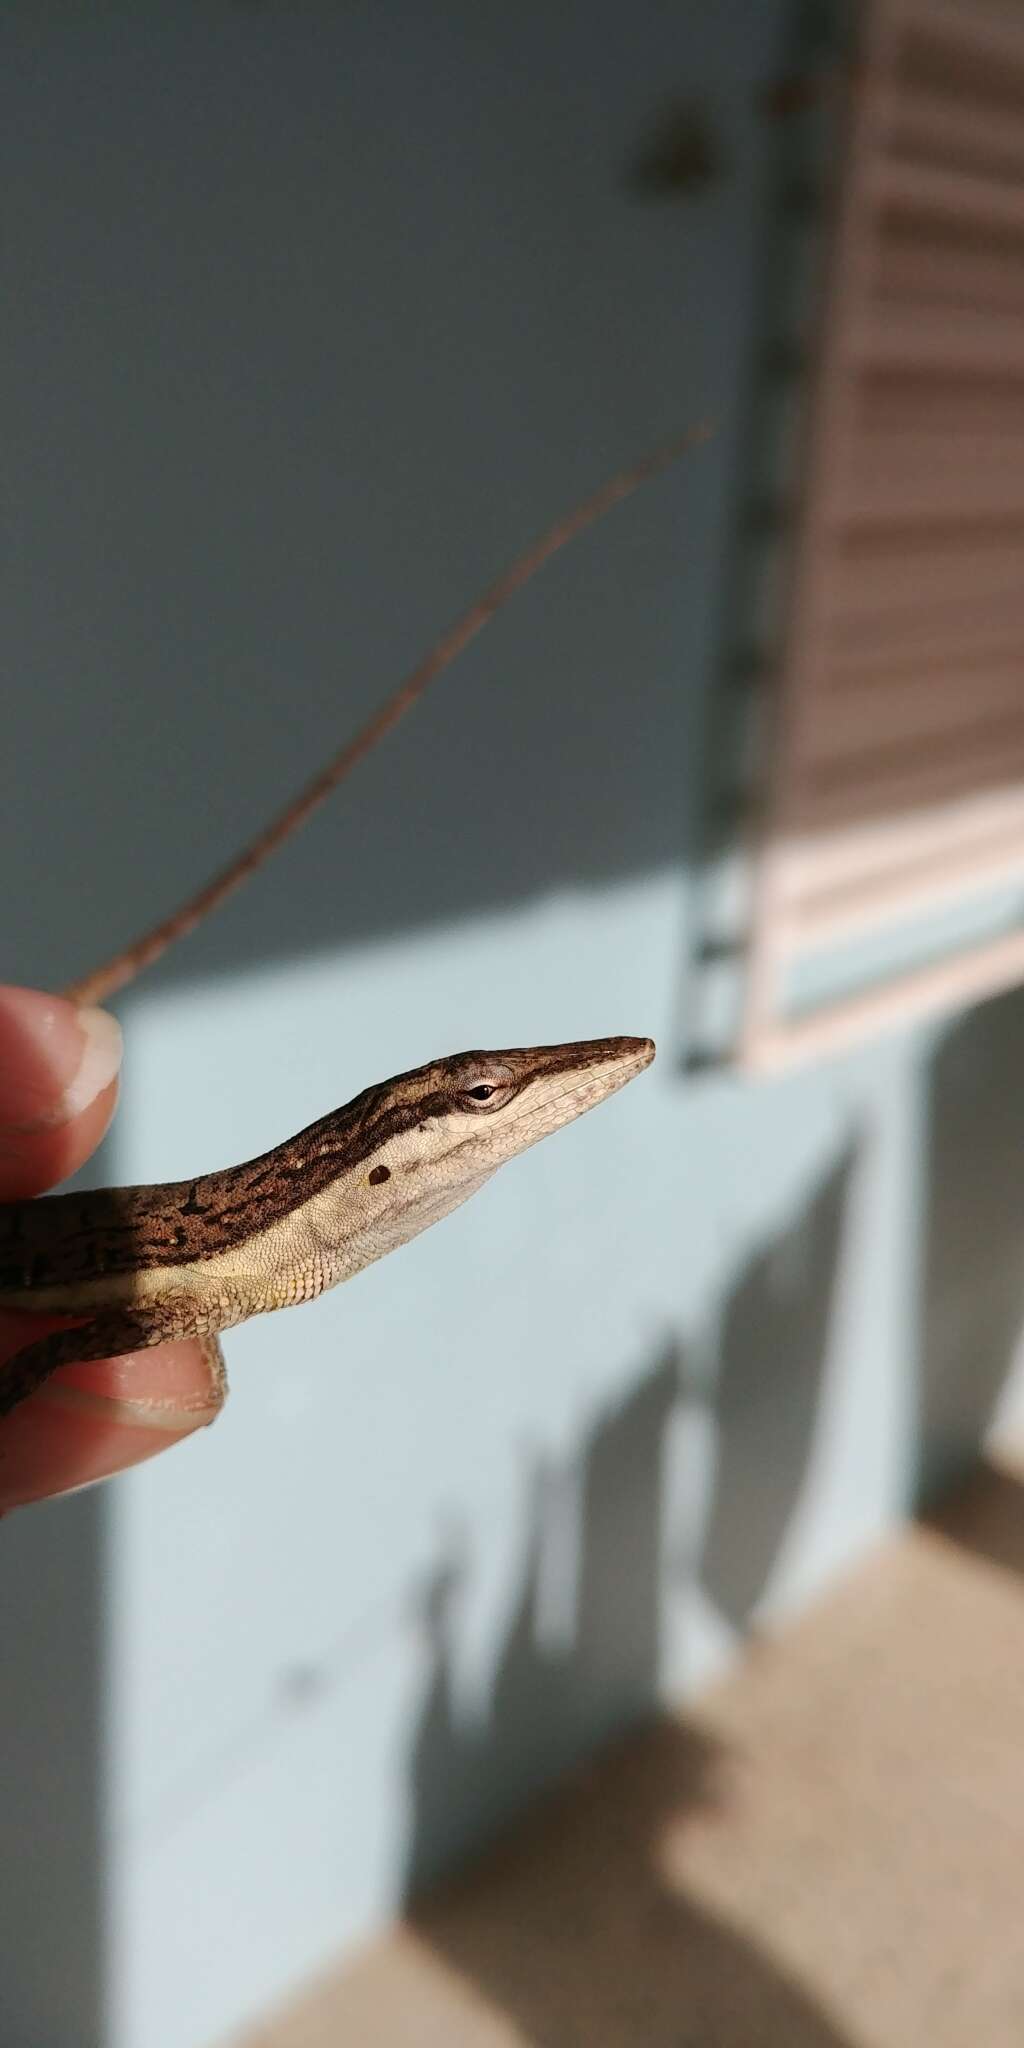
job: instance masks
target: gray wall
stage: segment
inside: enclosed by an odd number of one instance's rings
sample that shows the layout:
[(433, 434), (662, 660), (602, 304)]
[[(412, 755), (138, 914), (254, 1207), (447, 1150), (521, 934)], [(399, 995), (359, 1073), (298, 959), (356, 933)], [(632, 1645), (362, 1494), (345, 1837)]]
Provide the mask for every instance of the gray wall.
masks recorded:
[[(8, 7), (0, 33), (8, 216), (6, 628), (12, 657), (4, 770), (5, 976), (58, 984), (176, 900), (234, 848), (521, 543), (617, 463), (705, 411), (720, 421), (715, 442), (554, 565), (293, 848), (123, 1003), (129, 1050), (123, 1109), (98, 1175), (158, 1179), (247, 1156), (379, 1077), (443, 1049), (652, 1030), (662, 1056), (635, 1089), (512, 1168), (453, 1220), (328, 1301), (235, 1334), (232, 1402), (217, 1429), (125, 1482), (6, 1523), (0, 1550), (4, 1635), (0, 2026), (6, 2048), (198, 2048), (381, 1919), (592, 1742), (720, 1669), (750, 1626), (795, 1607), (899, 1513), (922, 1474), (954, 1470), (1004, 1394), (1020, 1321), (1020, 1000), (765, 1087), (683, 1071), (707, 732), (744, 474), (771, 143), (754, 101), (789, 52), (790, 10), (780, 5), (279, 6), (222, 4), (160, 8)], [(639, 175), (667, 99), (699, 101), (717, 138), (721, 174), (688, 194)]]

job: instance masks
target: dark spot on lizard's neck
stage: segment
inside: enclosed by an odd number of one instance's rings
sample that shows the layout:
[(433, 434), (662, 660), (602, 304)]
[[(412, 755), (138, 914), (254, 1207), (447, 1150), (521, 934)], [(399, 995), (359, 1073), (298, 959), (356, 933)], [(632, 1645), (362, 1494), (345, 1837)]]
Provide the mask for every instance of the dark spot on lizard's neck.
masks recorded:
[[(0, 1205), (0, 1291), (67, 1283), (152, 1267), (175, 1267), (245, 1247), (249, 1238), (283, 1221), (302, 1205), (365, 1165), (366, 1179), (376, 1186), (390, 1178), (388, 1168), (370, 1165), (396, 1140), (415, 1130), (425, 1131), (452, 1108), (451, 1079), (457, 1082), (467, 1055), (450, 1063), (435, 1063), (370, 1089), (269, 1152), (242, 1165), (179, 1183), (41, 1197), (26, 1202)], [(599, 1041), (592, 1046), (566, 1046), (530, 1053), (531, 1077), (600, 1063), (608, 1048)]]

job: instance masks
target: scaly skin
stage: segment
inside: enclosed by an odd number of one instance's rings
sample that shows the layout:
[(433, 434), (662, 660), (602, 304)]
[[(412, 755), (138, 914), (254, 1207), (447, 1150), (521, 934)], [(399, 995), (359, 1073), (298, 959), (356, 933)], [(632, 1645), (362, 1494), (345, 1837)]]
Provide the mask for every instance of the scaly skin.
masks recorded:
[(77, 1317), (77, 1323), (27, 1344), (0, 1368), (0, 1414), (11, 1410), (62, 1364), (113, 1357), (174, 1338), (201, 1337), (214, 1349), (217, 1333), (256, 1315), (313, 1298), (407, 1241), (465, 1200), (505, 1161), (597, 1104), (645, 1068), (655, 1056), (651, 1040), (620, 1038), (549, 1047), (450, 1056), (371, 1088), (263, 1157), (185, 1182), (54, 1196), (0, 1205), (0, 1306)]

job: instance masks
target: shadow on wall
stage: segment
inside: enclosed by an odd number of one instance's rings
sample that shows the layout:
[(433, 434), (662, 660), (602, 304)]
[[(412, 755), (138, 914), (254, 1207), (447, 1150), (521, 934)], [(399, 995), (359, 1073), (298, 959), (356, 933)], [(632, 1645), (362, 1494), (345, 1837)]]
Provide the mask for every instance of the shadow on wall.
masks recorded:
[(1018, 989), (967, 1013), (943, 1035), (929, 1063), (926, 1081), (926, 1171), (919, 1397), (918, 1490), (927, 1499), (962, 1471), (982, 1442), (1011, 1365), (1024, 1320), (1024, 990)]
[[(838, 2048), (842, 2037), (774, 1963), (692, 1900), (672, 1892), (658, 1866), (658, 1840), (715, 1796), (716, 1760), (686, 1723), (652, 1721), (648, 1738), (600, 1761), (462, 1881), (414, 1906), (414, 1928), (535, 2040), (564, 2044), (598, 2037), (612, 2048), (759, 2039)], [(686, 1363), (668, 1347), (618, 1407), (599, 1418), (583, 1439), (576, 1475), (537, 1463), (521, 1579), (486, 1718), (474, 1723), (460, 1714), (452, 1686), (461, 1566), (441, 1566), (422, 1604), (433, 1668), (412, 1748), (413, 1827), (407, 1877), (411, 1893), (459, 1859), (582, 1752), (655, 1711), (666, 1518), (667, 1431), (686, 1381)], [(920, 1331), (920, 1474), (931, 1485), (961, 1474), (979, 1448), (1012, 1361), (1024, 1316), (1024, 1097), (1020, 1084), (1024, 990), (969, 1013), (943, 1036), (925, 1068), (926, 1136)], [(734, 1626), (746, 1626), (771, 1577), (798, 1502), (813, 1444), (854, 1153), (844, 1152), (792, 1222), (751, 1260), (733, 1285), (719, 1325), (715, 1475), (697, 1571), (705, 1591)], [(568, 1642), (544, 1642), (538, 1618), (547, 1549), (564, 1518), (566, 1496), (581, 1500), (575, 1622)], [(1022, 1488), (1005, 1478), (997, 1488), (998, 1528), (971, 1541), (1020, 1568)], [(600, 1776), (592, 1802), (583, 1797), (591, 1770)]]
[(421, 1613), (433, 1667), (411, 1749), (413, 1828), (407, 1868), (408, 1890), (414, 1893), (522, 1807), (524, 1800), (611, 1732), (651, 1711), (658, 1669), (662, 1501), (661, 1471), (665, 1430), (680, 1388), (675, 1355), (667, 1350), (624, 1402), (586, 1436), (581, 1452), (581, 1557), (572, 1641), (565, 1645), (543, 1641), (539, 1610), (542, 1579), (552, 1546), (564, 1546), (569, 1475), (541, 1460), (532, 1472), (529, 1528), (517, 1598), (494, 1677), (489, 1716), (477, 1725), (460, 1716), (453, 1685), (457, 1600), (462, 1573), (454, 1560), (442, 1562), (426, 1590)]
[(811, 1451), (842, 1241), (844, 1212), (855, 1159), (853, 1148), (844, 1153), (795, 1222), (751, 1261), (729, 1295), (721, 1327), (716, 1407), (717, 1455), (713, 1494), (704, 1535), (699, 1577), (710, 1598), (735, 1627), (744, 1628), (765, 1589), (790, 1523)]
[[(709, 10), (567, 4), (481, 11), (460, 0), (444, 8), (404, 8), (402, 35), (381, 36), (374, 10), (321, 4), (306, 19), (285, 8), (142, 9), (123, 38), (102, 20), (69, 37), (31, 5), (2, 10), (13, 152), (34, 204), (16, 246), (11, 369), (23, 402), (13, 491), (24, 576), (8, 594), (14, 672), (33, 679), (5, 705), (17, 761), (0, 814), (0, 856), (19, 879), (5, 901), (8, 972), (44, 984), (93, 964), (207, 880), (354, 731), (445, 626), (542, 530), (610, 472), (714, 405), (726, 431), (551, 568), (256, 885), (164, 962), (149, 989), (294, 959), (674, 867), (687, 853), (678, 764), (693, 757), (705, 686), (705, 590), (715, 568), (733, 353), (745, 322), (749, 173), (723, 185), (686, 230), (621, 190), (620, 157), (674, 65), (717, 88), (734, 123), (761, 44), (756, 0)], [(40, 249), (61, 292), (43, 375), (30, 307)], [(86, 844), (90, 871), (67, 932), (62, 907)], [(46, 787), (51, 823), (44, 856), (34, 831), (37, 786)], [(54, 398), (64, 407), (50, 467), (30, 455), (51, 430)], [(96, 730), (118, 733), (117, 761), (94, 760)], [(104, 235), (82, 239), (68, 193), (85, 219), (104, 218)], [(109, 111), (99, 135), (80, 110), (95, 100)], [(173, 231), (155, 232), (150, 208), (167, 204)]]
[[(622, 1403), (598, 1419), (583, 1439), (575, 1474), (538, 1461), (531, 1478), (529, 1526), (518, 1592), (485, 1719), (474, 1722), (459, 1712), (453, 1679), (462, 1566), (453, 1557), (440, 1565), (422, 1601), (422, 1618), (433, 1665), (410, 1755), (413, 1822), (407, 1872), (409, 1893), (419, 1892), (594, 1744), (656, 1712), (667, 1515), (668, 1430), (686, 1384), (685, 1362), (668, 1345)], [(691, 1901), (674, 1894), (658, 1869), (657, 1844), (664, 1827), (714, 1797), (712, 1760), (702, 1736), (680, 1724), (655, 1721), (645, 1741), (600, 1764), (601, 1796), (591, 1804), (570, 1791), (568, 1814), (560, 1799), (520, 1851), (515, 1838), (456, 1891), (436, 1895), (414, 1910), (414, 1926), (537, 2041), (650, 2044), (769, 2038), (805, 2048), (841, 2048), (840, 2037), (773, 1963)], [(814, 1431), (851, 1160), (845, 1153), (789, 1226), (743, 1270), (722, 1317), (717, 1477), (703, 1560), (706, 1587), (736, 1623), (746, 1621), (770, 1574), (800, 1492)], [(550, 1547), (566, 1540), (566, 1502), (579, 1502), (575, 1613), (568, 1641), (544, 1641), (539, 1609)]]
[[(441, 1562), (422, 1599), (422, 1618), (432, 1669), (411, 1750), (413, 1821), (407, 1888), (414, 1893), (594, 1744), (654, 1711), (659, 1668), (668, 1425), (685, 1386), (685, 1366), (671, 1345), (639, 1379), (624, 1402), (594, 1424), (582, 1440), (576, 1475), (539, 1460), (531, 1476), (528, 1530), (518, 1594), (498, 1664), (487, 1719), (477, 1723), (460, 1714), (453, 1685), (458, 1604), (464, 1568), (454, 1555)], [(707, 1592), (734, 1625), (745, 1625), (768, 1580), (800, 1492), (814, 1432), (852, 1155), (845, 1152), (800, 1214), (740, 1273), (722, 1319), (715, 1479), (700, 1571)], [(541, 1589), (553, 1550), (564, 1549), (575, 1498), (579, 1499), (577, 1602), (569, 1641), (545, 1642), (539, 1612)]]

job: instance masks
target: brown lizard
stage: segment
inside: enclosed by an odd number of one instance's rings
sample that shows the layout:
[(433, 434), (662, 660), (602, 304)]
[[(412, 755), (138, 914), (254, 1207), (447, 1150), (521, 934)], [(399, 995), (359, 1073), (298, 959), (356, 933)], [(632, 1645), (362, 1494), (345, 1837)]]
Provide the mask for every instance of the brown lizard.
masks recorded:
[[(501, 1053), (457, 1054), (377, 1086), (256, 1161), (185, 1182), (61, 1195), (0, 1205), (0, 1308), (74, 1316), (75, 1323), (27, 1343), (0, 1367), (0, 1414), (12, 1409), (62, 1364), (113, 1357), (170, 1339), (198, 1337), (223, 1376), (217, 1333), (261, 1312), (311, 1298), (403, 1243), (467, 1198), (505, 1160), (594, 1105), (650, 1064), (655, 1048), (649, 1039), (613, 1039)], [(444, 634), (361, 730), (223, 871), (166, 919), (65, 991), (76, 1001), (96, 1004), (123, 987), (246, 881), (310, 816), (518, 589), (563, 545), (709, 434), (703, 423), (614, 476), (526, 550)]]
[(65, 1194), (0, 1205), (0, 1308), (64, 1314), (81, 1320), (28, 1343), (0, 1366), (0, 1414), (9, 1411), (63, 1364), (116, 1356), (182, 1336), (215, 1341), (217, 1333), (256, 1315), (313, 1298), (403, 1244), (466, 1200), (507, 1160), (600, 1102), (649, 1065), (656, 1050), (649, 1039), (615, 1038), (494, 1053), (472, 1052), (444, 1058), (373, 1087), (260, 1158), (184, 1182)]

